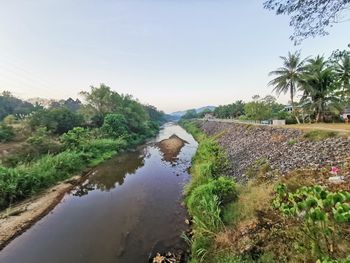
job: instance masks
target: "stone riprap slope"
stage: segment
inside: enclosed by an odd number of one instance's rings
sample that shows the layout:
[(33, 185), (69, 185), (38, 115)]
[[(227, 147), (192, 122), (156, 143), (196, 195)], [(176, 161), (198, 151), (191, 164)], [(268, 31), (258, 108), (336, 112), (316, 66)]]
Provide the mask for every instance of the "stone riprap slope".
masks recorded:
[(226, 151), (228, 155), (230, 163), (230, 174), (235, 177), (239, 181), (243, 181), (247, 180), (245, 173), (247, 169), (253, 166), (258, 160), (267, 159), (271, 168), (278, 171), (283, 174), (298, 168), (319, 168), (328, 165), (340, 166), (350, 155), (350, 140), (344, 137), (338, 137), (328, 138), (322, 141), (311, 141), (304, 139), (304, 134), (301, 130), (278, 128), (267, 126), (255, 126), (243, 124), (229, 123), (210, 121), (200, 121), (200, 128), (208, 135), (212, 136), (218, 134), (217, 139), (220, 144)]

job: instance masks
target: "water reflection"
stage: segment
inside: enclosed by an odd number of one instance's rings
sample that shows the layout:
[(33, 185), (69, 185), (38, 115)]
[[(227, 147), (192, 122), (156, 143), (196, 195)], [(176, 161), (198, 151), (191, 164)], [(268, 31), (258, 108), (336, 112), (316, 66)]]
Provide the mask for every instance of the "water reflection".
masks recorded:
[[(98, 166), (83, 185), (75, 190), (75, 196), (71, 194), (65, 196), (63, 200), (53, 211), (38, 222), (30, 229), (10, 243), (0, 254), (0, 263), (36, 263), (40, 262), (61, 263), (136, 263), (148, 262), (149, 257), (157, 252), (175, 252), (179, 250), (186, 250), (187, 246), (184, 240), (179, 237), (189, 226), (185, 223), (186, 209), (181, 205), (183, 186), (188, 180), (187, 170), (190, 165), (190, 161), (196, 150), (197, 144), (191, 136), (179, 126), (168, 124), (160, 131), (159, 136), (146, 146), (138, 149), (134, 152), (124, 153)], [(162, 161), (163, 154), (155, 144), (172, 136), (174, 134), (189, 143), (184, 145), (179, 153), (174, 152), (178, 160), (175, 168), (169, 161)]]
[(101, 191), (109, 191), (113, 189), (119, 185), (120, 187), (124, 182), (125, 176), (134, 174), (136, 170), (144, 166), (144, 161), (146, 157), (148, 152), (146, 147), (142, 147), (133, 152), (126, 153), (119, 158), (112, 159), (99, 166), (89, 177), (90, 178), (71, 192), (75, 196), (83, 196), (88, 194), (89, 192), (97, 189)]

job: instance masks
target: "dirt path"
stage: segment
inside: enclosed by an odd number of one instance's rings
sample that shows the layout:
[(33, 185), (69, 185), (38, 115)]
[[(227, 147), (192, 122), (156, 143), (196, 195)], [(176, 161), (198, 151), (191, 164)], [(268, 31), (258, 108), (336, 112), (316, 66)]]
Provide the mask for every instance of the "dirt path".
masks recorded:
[(61, 201), (65, 194), (71, 190), (76, 185), (83, 181), (88, 176), (89, 172), (87, 172), (83, 175), (75, 176), (65, 181), (60, 183), (53, 187), (34, 197), (24, 201), (12, 207), (0, 212), (0, 250), (4, 248), (11, 240), (22, 233), (47, 214)]

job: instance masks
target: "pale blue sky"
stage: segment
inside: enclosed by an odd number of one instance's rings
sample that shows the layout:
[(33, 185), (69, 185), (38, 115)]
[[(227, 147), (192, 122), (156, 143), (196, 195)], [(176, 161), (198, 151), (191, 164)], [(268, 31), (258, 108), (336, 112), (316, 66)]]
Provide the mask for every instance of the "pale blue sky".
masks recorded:
[[(291, 33), (288, 18), (275, 15), (263, 9), (261, 0), (114, 0), (91, 1), (85, 0), (0, 0), (0, 90), (8, 90), (23, 98), (37, 97), (58, 98), (77, 97), (78, 92), (103, 82), (119, 92), (132, 94), (142, 102), (152, 104), (167, 112), (208, 105), (226, 104), (238, 99), (248, 100), (255, 94), (265, 95), (271, 93), (271, 88), (267, 87), (268, 73), (280, 65), (279, 55), (286, 55), (288, 51), (301, 49), (303, 56), (321, 54), (328, 55), (334, 49), (344, 49), (350, 41), (350, 23), (339, 24), (331, 30), (331, 36), (307, 40), (295, 48), (288, 37)], [(282, 96), (280, 101), (287, 102), (286, 98)]]

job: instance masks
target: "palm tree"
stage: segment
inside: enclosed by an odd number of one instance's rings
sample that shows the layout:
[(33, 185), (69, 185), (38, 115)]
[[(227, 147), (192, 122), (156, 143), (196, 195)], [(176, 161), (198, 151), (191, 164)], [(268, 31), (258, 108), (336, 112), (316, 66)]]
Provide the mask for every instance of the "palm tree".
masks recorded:
[(340, 61), (335, 64), (335, 70), (337, 77), (338, 77), (342, 87), (342, 96), (345, 97), (350, 98), (350, 55), (349, 53), (345, 53), (340, 60)]
[(315, 113), (316, 122), (323, 121), (326, 110), (331, 110), (337, 108), (339, 100), (338, 99), (334, 92), (336, 87), (335, 86), (335, 73), (331, 67), (327, 66), (327, 61), (322, 56), (318, 56), (315, 58), (308, 60), (308, 64), (304, 68), (304, 73), (302, 74), (302, 78), (300, 82), (301, 86), (301, 90), (303, 90), (303, 95), (301, 101), (304, 107), (311, 111)]
[(301, 77), (304, 69), (305, 60), (301, 59), (300, 52), (295, 52), (293, 53), (289, 52), (287, 57), (281, 56), (283, 62), (283, 66), (274, 71), (269, 72), (269, 76), (277, 76), (270, 81), (268, 85), (274, 86), (273, 91), (275, 91), (278, 95), (282, 93), (290, 93), (290, 97), (292, 109), (292, 113), (295, 117), (299, 125), (300, 121), (295, 113), (294, 106), (294, 98), (296, 93), (300, 86)]

